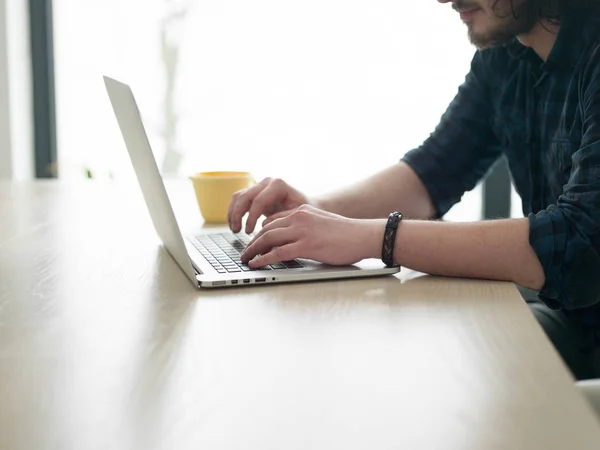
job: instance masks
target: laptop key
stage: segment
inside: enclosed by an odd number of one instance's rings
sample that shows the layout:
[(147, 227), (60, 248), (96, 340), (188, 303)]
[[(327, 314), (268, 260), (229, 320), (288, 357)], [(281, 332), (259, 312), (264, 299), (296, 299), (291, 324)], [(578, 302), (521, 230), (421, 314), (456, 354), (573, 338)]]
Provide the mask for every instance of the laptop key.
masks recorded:
[(280, 263), (275, 263), (277, 264), (271, 264), (271, 267), (274, 269), (286, 269), (286, 267), (285, 265)]
[(300, 268), (304, 267), (303, 265), (296, 261), (292, 260), (291, 261), (287, 261), (281, 262), (288, 268)]

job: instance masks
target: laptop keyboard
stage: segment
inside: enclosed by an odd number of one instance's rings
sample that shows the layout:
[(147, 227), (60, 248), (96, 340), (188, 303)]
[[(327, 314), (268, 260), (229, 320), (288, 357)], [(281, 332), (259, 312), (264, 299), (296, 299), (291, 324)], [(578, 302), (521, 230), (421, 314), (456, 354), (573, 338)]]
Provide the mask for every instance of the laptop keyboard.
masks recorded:
[(259, 270), (259, 271), (270, 270), (293, 269), (305, 267), (301, 263), (295, 260), (286, 261), (256, 269), (251, 268), (240, 260), (240, 255), (253, 237), (241, 234), (237, 235), (230, 233), (223, 233), (221, 234), (209, 234), (196, 236), (191, 241), (192, 245), (201, 253), (218, 273), (235, 273)]

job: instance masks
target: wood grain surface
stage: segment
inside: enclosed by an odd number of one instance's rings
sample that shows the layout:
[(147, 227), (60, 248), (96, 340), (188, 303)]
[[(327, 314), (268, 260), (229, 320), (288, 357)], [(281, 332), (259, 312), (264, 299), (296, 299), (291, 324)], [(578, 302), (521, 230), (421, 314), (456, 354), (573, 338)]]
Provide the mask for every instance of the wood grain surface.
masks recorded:
[[(196, 290), (159, 243), (136, 185), (126, 184), (41, 182), (0, 183), (0, 450), (93, 449), (215, 449), (341, 449), (480, 449), (600, 449), (600, 427), (562, 362), (511, 283), (428, 277), (405, 270), (392, 277), (203, 291)], [(199, 216), (186, 183), (170, 190), (179, 215), (199, 225)]]

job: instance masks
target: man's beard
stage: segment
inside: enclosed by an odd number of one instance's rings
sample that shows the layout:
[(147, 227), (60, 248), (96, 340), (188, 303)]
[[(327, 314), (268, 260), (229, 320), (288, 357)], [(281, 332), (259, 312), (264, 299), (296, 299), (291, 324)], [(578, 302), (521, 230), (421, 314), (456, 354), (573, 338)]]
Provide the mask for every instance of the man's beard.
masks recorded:
[[(496, 20), (492, 27), (484, 32), (476, 34), (472, 30), (472, 24), (468, 25), (468, 33), (470, 42), (478, 48), (483, 49), (505, 45), (513, 41), (516, 36), (527, 33), (533, 29), (539, 20), (539, 17), (535, 9), (531, 0), (516, 1), (504, 0), (499, 0), (493, 10)], [(454, 6), (460, 8), (470, 3), (468, 0), (462, 1), (458, 0)]]

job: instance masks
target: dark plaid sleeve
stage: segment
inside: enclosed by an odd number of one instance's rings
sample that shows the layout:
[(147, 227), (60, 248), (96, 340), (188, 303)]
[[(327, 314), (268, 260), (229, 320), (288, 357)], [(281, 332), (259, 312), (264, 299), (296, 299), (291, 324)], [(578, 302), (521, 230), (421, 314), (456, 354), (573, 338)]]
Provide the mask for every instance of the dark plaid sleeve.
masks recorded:
[(539, 295), (549, 306), (557, 308), (576, 309), (596, 304), (600, 301), (600, 47), (588, 61), (588, 66), (581, 76), (579, 89), (584, 133), (581, 147), (572, 155), (572, 168), (570, 178), (556, 204), (536, 214), (529, 214), (530, 228), (530, 242), (542, 265), (546, 276), (546, 282)]
[(402, 158), (416, 173), (424, 184), (431, 198), (438, 217), (442, 217), (455, 203), (459, 202), (465, 192), (473, 189), (501, 153), (500, 147), (491, 127), (492, 107), (489, 86), (490, 81), (485, 52), (477, 52), (472, 60), (471, 69), (456, 96), (441, 119), (440, 123), (432, 134), (420, 147), (409, 152)]

